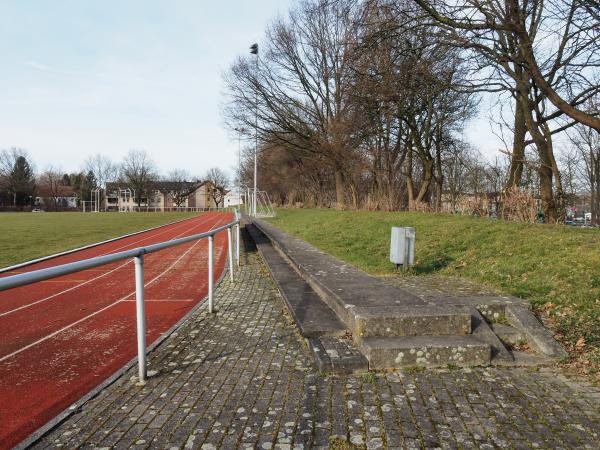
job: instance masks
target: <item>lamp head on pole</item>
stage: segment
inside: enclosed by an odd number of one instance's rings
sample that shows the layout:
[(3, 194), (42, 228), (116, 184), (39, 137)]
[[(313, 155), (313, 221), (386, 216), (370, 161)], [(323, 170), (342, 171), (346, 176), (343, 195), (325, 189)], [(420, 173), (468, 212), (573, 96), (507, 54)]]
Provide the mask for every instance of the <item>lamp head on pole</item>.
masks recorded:
[(250, 53), (253, 54), (258, 54), (258, 45), (259, 44), (255, 43), (250, 46)]

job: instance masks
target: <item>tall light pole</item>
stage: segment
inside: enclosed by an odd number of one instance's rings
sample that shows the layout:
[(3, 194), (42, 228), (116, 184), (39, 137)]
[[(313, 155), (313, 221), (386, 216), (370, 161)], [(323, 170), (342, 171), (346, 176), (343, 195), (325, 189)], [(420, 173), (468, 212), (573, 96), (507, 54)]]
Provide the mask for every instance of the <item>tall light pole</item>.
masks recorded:
[(237, 126), (234, 130), (238, 132), (238, 206), (241, 208), (240, 204), (241, 202), (242, 193), (241, 188), (241, 178), (242, 174), (241, 163), (241, 135), (247, 130), (243, 127), (237, 128)]
[[(255, 97), (255, 105), (256, 109), (255, 114), (255, 141), (254, 164), (254, 189), (253, 198), (252, 215), (256, 218), (257, 210), (257, 164), (258, 142), (258, 91)], [(256, 55), (256, 75), (258, 78), (259, 50), (258, 45), (259, 44), (255, 43), (250, 46), (250, 53)]]

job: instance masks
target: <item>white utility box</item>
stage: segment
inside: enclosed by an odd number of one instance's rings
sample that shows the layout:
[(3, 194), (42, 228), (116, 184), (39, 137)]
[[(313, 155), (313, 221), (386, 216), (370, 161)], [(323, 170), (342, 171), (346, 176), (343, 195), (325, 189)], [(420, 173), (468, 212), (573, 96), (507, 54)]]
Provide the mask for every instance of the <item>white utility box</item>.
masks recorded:
[(405, 271), (408, 269), (408, 265), (414, 264), (415, 240), (415, 229), (411, 227), (392, 227), (391, 234), (390, 261), (398, 266), (402, 264)]

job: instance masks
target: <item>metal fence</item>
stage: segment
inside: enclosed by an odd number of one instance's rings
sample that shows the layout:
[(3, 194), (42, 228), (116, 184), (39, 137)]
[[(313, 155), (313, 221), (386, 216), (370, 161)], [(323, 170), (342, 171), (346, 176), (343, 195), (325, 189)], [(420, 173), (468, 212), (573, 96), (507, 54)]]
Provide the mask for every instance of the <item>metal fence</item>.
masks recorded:
[(213, 230), (134, 249), (86, 259), (53, 267), (0, 278), (0, 291), (27, 285), (37, 282), (93, 268), (126, 259), (133, 258), (135, 267), (136, 307), (137, 340), (139, 383), (145, 383), (147, 376), (146, 345), (146, 323), (144, 293), (144, 255), (186, 243), (206, 238), (208, 239), (208, 309), (211, 314), (214, 310), (213, 300), (214, 280), (214, 236), (226, 230), (228, 238), (228, 259), (231, 282), (234, 276), (233, 249), (235, 239), (235, 254), (238, 267), (240, 263), (240, 217), (239, 210), (234, 210), (235, 219), (231, 222)]
[(133, 206), (120, 209), (119, 212), (232, 212), (237, 208), (233, 207), (180, 207), (172, 206), (174, 207), (154, 206)]

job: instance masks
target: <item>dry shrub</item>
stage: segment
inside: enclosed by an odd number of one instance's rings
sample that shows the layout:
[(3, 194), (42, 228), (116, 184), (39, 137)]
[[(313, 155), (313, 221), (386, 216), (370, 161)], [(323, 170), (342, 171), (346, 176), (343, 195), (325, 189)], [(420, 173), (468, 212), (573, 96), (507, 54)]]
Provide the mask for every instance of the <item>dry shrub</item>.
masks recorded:
[(456, 203), (456, 211), (463, 215), (487, 216), (489, 211), (490, 204), (489, 200), (486, 195), (473, 195), (471, 196), (465, 196), (459, 197)]
[(502, 204), (502, 217), (506, 220), (519, 222), (534, 223), (536, 222), (537, 214), (537, 205), (534, 193), (529, 189), (520, 189), (514, 186), (504, 192)]
[(434, 208), (428, 203), (424, 202), (420, 202), (415, 205), (415, 211), (422, 212), (430, 213), (434, 212)]
[(370, 194), (368, 194), (367, 197), (364, 207), (367, 211), (376, 211), (381, 209), (380, 201), (379, 200), (378, 196), (373, 196)]

